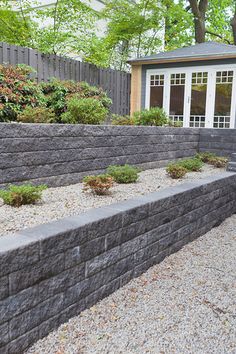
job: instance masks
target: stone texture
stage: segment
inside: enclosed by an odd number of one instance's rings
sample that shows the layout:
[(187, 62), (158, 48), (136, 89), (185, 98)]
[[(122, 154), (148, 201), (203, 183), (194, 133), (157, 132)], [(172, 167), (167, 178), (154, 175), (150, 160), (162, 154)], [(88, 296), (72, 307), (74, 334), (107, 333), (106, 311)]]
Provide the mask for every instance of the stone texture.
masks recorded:
[(132, 200), (92, 210), (83, 214), (23, 231), (16, 235), (5, 236), (0, 239), (0, 334), (0, 353), (21, 353), (31, 344), (86, 308), (91, 306), (155, 264), (160, 262), (167, 256), (177, 251), (187, 243), (202, 235), (221, 222), (227, 217), (236, 212), (236, 173), (225, 172), (193, 183), (187, 183)]

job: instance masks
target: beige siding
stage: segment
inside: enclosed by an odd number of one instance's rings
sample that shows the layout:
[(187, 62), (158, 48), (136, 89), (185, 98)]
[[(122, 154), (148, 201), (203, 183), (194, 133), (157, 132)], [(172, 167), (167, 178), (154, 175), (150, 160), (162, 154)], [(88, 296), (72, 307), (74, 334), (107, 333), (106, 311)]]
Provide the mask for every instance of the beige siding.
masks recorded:
[(141, 80), (142, 66), (140, 65), (134, 65), (132, 66), (131, 83), (131, 110), (130, 114), (132, 115), (135, 111), (137, 111), (141, 110)]

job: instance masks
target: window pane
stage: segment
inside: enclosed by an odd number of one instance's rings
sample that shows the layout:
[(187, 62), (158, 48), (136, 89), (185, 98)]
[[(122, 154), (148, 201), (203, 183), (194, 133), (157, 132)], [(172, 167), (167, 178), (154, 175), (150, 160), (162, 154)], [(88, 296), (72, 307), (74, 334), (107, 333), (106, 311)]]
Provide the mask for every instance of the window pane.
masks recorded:
[(155, 86), (150, 88), (150, 107), (158, 107), (163, 108), (163, 95), (164, 87), (162, 86)]
[(170, 96), (170, 115), (183, 115), (184, 103), (184, 91), (185, 87), (184, 85), (180, 85), (176, 86), (171, 85)]
[(207, 85), (205, 84), (194, 84), (192, 85), (191, 96), (191, 110), (190, 114), (193, 115), (205, 115), (206, 103), (206, 99)]
[(221, 84), (217, 83), (216, 86), (215, 108), (215, 115), (218, 116), (230, 116), (231, 106), (232, 85), (231, 83), (227, 83)]

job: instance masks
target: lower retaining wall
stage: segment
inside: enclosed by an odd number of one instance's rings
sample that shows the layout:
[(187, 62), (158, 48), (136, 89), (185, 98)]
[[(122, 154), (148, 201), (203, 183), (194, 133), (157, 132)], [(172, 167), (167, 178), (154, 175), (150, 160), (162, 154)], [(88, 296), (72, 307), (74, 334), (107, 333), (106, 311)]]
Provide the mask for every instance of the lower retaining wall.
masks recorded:
[(131, 200), (89, 211), (83, 214), (25, 230), (17, 234), (0, 237), (0, 353), (14, 354), (21, 353), (34, 342), (43, 337), (62, 323), (94, 304), (149, 268), (197, 237), (204, 234), (236, 211), (236, 173), (227, 172), (195, 182), (183, 184)]

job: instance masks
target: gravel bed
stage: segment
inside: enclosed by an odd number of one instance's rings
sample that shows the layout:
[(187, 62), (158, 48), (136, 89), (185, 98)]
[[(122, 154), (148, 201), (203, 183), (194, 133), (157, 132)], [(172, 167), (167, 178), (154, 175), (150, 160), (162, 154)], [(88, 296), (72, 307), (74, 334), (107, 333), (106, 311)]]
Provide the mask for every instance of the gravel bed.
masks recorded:
[(181, 250), (165, 259), (161, 264), (152, 267), (145, 273), (94, 306), (75, 317), (29, 349), (27, 354), (137, 354), (151, 353), (156, 354), (190, 353), (199, 354), (214, 353), (221, 354), (225, 353), (230, 354), (236, 353), (236, 264), (235, 260), (236, 248), (236, 215), (233, 215), (216, 228), (186, 246)]
[(111, 204), (121, 200), (126, 200), (141, 195), (179, 184), (184, 182), (202, 178), (222, 171), (224, 169), (217, 169), (208, 165), (204, 165), (201, 172), (196, 172), (188, 173), (183, 179), (175, 180), (171, 179), (165, 172), (165, 168), (161, 168), (142, 171), (139, 176), (138, 182), (133, 184), (120, 184), (113, 187), (110, 195), (104, 196), (95, 196), (88, 192), (82, 192), (83, 185), (80, 183), (63, 187), (51, 188), (43, 192), (43, 197), (41, 201), (35, 205), (22, 206), (19, 208), (13, 208), (4, 204), (0, 198), (0, 236), (18, 231), (26, 228), (45, 223), (65, 217), (75, 215), (83, 212), (91, 208), (99, 207), (105, 205)]

